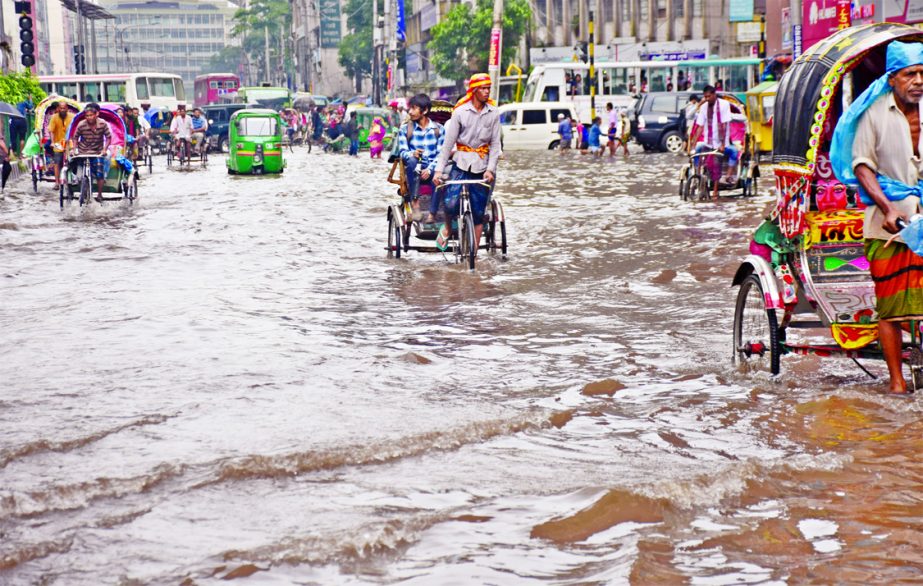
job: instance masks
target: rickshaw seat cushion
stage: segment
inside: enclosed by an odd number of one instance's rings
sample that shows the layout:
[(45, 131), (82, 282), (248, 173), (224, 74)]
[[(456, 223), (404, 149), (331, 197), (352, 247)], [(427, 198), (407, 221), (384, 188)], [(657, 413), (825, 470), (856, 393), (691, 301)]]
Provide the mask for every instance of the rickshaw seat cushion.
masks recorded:
[(431, 184), (421, 182), (418, 188), (418, 196), (428, 195), (432, 195), (433, 191), (433, 188)]

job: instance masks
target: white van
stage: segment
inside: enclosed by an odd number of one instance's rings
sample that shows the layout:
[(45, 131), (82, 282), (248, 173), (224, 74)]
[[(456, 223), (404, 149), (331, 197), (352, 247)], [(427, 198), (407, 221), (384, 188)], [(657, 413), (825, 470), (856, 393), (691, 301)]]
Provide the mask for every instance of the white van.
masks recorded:
[(562, 113), (576, 120), (576, 112), (573, 104), (565, 102), (517, 102), (503, 105), (499, 107), (503, 151), (520, 150), (535, 150), (552, 149), (556, 147), (559, 140), (558, 130), (558, 114)]

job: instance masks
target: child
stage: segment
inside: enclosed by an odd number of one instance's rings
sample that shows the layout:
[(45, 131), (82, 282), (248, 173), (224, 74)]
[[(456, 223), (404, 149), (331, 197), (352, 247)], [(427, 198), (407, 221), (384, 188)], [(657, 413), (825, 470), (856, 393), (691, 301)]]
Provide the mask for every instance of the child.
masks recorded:
[(595, 117), (593, 120), (588, 132), (587, 140), (589, 153), (595, 157), (600, 157), (602, 154), (600, 139), (602, 132), (601, 126), (602, 122), (601, 117)]

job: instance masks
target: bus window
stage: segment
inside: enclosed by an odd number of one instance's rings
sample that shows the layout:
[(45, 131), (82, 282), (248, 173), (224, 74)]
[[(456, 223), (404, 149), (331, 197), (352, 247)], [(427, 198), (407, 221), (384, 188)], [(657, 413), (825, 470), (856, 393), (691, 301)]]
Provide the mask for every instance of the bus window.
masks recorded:
[(172, 78), (149, 78), (149, 80), (151, 95), (157, 97), (176, 97)]
[(126, 99), (126, 86), (125, 82), (103, 82), (103, 86), (105, 93), (105, 100), (109, 102), (118, 103), (123, 103)]
[(723, 89), (727, 92), (744, 92), (749, 88), (748, 71), (748, 66), (744, 65), (732, 65), (721, 68), (718, 78), (723, 80)]
[(559, 88), (556, 86), (545, 86), (542, 96), (541, 101), (559, 101), (560, 97)]
[(135, 82), (137, 98), (140, 100), (148, 100), (150, 96), (147, 83), (147, 78), (138, 77)]
[(104, 101), (100, 95), (101, 86), (99, 82), (93, 82), (89, 81), (81, 83), (81, 90), (82, 100), (86, 102), (91, 102)]
[(185, 101), (185, 96), (184, 87), (182, 79), (175, 79), (173, 80), (175, 87), (175, 95), (178, 101), (182, 102)]
[(667, 91), (667, 80), (669, 76), (669, 69), (652, 68), (647, 71), (648, 88), (647, 91), (654, 92)]
[(219, 81), (215, 80), (213, 80), (209, 82), (209, 88), (214, 89), (218, 89), (219, 87)]
[(76, 100), (79, 100), (77, 84), (76, 82), (59, 82), (56, 86), (57, 93), (62, 96), (69, 97)]
[(603, 69), (602, 76), (603, 87), (602, 92), (609, 95), (624, 95), (628, 93), (629, 71), (625, 68)]

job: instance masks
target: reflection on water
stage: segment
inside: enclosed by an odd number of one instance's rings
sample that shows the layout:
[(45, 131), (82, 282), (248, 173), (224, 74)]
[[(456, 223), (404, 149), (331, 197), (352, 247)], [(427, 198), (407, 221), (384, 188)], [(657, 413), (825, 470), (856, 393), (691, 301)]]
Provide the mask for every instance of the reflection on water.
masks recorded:
[(483, 255), (476, 272), (467, 272), (438, 254), (412, 253), (399, 260), (385, 258), (387, 205), (393, 201), (384, 163), (298, 151), (283, 176), (228, 179), (219, 156), (207, 168), (182, 173), (155, 167), (134, 207), (111, 203), (61, 212), (50, 192), (10, 191), (0, 203), (0, 349), (0, 583), (216, 583), (223, 578), (280, 583), (637, 583), (914, 582), (920, 563), (920, 423), (917, 403), (883, 396), (884, 387), (845, 362), (785, 356), (780, 381), (735, 372), (730, 365), (730, 330), (735, 293), (729, 284), (771, 197), (684, 204), (675, 194), (680, 158), (636, 153), (628, 160), (511, 152), (502, 163), (498, 194), (508, 210), (510, 261)]

